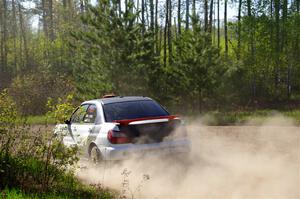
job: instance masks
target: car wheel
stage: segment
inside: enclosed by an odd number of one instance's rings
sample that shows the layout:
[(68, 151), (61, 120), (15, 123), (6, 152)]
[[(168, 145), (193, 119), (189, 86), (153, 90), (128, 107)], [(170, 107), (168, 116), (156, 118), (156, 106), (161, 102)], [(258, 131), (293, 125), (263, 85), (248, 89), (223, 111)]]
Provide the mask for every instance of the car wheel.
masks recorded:
[(92, 163), (96, 165), (101, 163), (102, 161), (102, 159), (100, 151), (96, 145), (93, 145), (91, 148), (89, 158)]

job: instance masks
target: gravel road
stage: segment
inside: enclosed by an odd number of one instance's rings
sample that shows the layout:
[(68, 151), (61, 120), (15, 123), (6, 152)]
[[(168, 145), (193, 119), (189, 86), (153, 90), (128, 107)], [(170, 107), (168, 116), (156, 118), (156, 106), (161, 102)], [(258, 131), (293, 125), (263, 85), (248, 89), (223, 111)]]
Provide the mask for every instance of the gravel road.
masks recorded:
[[(153, 198), (157, 199), (174, 198), (201, 198), (205, 199), (214, 198), (221, 199), (225, 198), (270, 199), (292, 199), (300, 198), (300, 126), (294, 126), (292, 123), (281, 118), (282, 119), (272, 119), (261, 126), (207, 126), (201, 125), (201, 122), (193, 122), (188, 125), (189, 132), (189, 136), (192, 141), (192, 150), (189, 158), (185, 159), (185, 161), (169, 160), (158, 157), (153, 158), (133, 159), (118, 165), (106, 165), (96, 168), (90, 167), (86, 167), (78, 172), (78, 177), (89, 183), (98, 183), (110, 188), (119, 190), (122, 195), (128, 198)], [(130, 173), (124, 176), (124, 171)], [(150, 177), (145, 179), (145, 175)]]

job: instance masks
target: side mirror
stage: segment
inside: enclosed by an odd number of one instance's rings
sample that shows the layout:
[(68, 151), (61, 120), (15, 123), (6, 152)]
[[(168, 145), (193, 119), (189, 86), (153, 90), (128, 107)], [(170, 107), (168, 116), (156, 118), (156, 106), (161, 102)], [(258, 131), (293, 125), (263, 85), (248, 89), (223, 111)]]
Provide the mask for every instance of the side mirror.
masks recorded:
[(72, 124), (71, 123), (71, 121), (69, 120), (65, 120), (64, 123), (68, 125)]

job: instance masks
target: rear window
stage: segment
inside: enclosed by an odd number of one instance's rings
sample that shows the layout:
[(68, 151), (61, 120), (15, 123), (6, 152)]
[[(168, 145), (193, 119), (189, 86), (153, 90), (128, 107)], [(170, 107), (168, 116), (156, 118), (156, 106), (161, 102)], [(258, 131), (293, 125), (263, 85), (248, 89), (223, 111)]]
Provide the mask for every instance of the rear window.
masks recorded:
[(166, 116), (170, 114), (160, 106), (160, 105), (153, 101), (149, 100), (144, 100), (142, 101), (137, 101), (121, 102), (117, 103), (105, 104), (103, 108), (104, 110), (105, 117), (107, 122), (111, 122), (115, 120), (119, 120), (132, 119), (150, 117), (162, 116)]

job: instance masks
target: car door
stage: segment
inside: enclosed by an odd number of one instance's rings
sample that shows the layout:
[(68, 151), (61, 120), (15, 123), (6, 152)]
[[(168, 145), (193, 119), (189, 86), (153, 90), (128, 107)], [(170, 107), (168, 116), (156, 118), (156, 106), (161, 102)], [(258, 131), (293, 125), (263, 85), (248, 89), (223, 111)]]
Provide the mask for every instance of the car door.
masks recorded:
[(82, 105), (76, 110), (72, 116), (71, 121), (70, 127), (71, 135), (72, 136), (75, 143), (79, 146), (85, 146), (89, 135), (92, 132), (95, 125), (95, 121), (97, 116), (97, 110), (96, 105), (92, 104), (85, 104), (83, 105)]

